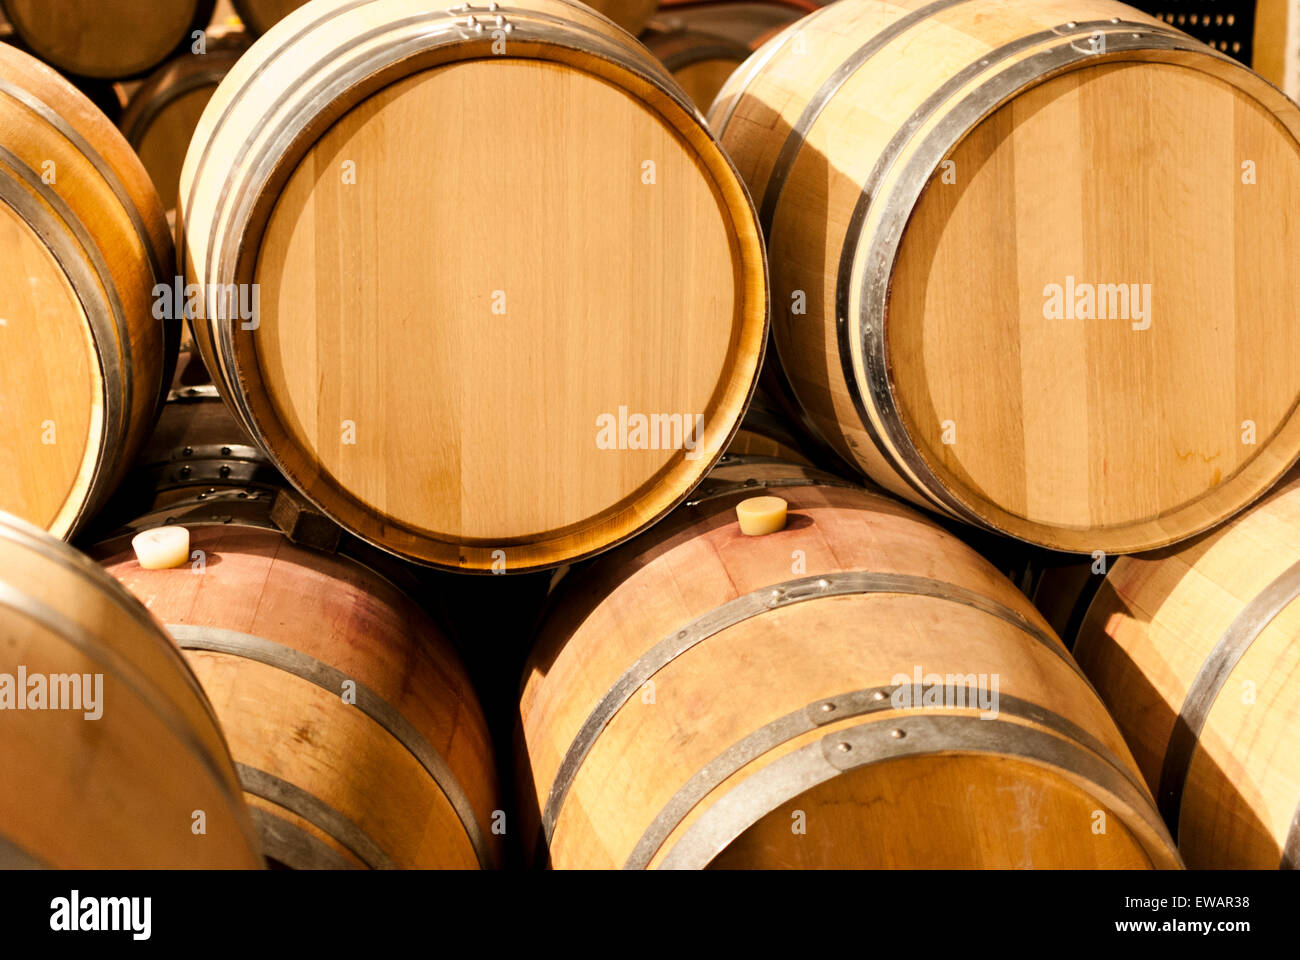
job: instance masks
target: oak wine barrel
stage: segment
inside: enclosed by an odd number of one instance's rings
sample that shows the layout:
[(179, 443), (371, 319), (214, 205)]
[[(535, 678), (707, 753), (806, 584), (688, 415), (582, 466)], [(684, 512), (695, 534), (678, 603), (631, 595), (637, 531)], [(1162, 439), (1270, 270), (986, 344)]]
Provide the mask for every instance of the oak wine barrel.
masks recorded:
[(798, 19), (820, 8), (824, 4), (810, 0), (688, 0), (677, 2), (664, 1), (651, 24), (660, 24), (669, 29), (697, 31), (728, 39), (754, 50), (765, 40)]
[(751, 51), (746, 45), (725, 37), (687, 29), (663, 29), (652, 23), (640, 36), (641, 42), (655, 55), (701, 110), (707, 110), (717, 93), (728, 78), (748, 57)]
[(62, 71), (83, 77), (122, 78), (143, 74), (194, 40), (191, 34), (208, 26), (215, 0), (21, 0), (0, 0), (0, 9), (27, 50)]
[(82, 554), (11, 514), (0, 513), (0, 718), (0, 763), (8, 786), (0, 792), (0, 869), (35, 867), (96, 869), (147, 868), (255, 868), (262, 865), (258, 844), (225, 741), (209, 701), (174, 643), (135, 598)]
[(255, 35), (263, 34), (275, 24), (306, 3), (308, 0), (234, 0), (233, 5), (236, 12), (245, 26)]
[(1065, 644), (1072, 649), (1077, 639), (1079, 629), (1090, 605), (1105, 578), (1110, 566), (1120, 558), (1101, 555), (1082, 559), (1057, 554), (1047, 558), (1037, 558), (1019, 570), (1024, 579), (1022, 588)]
[(807, 448), (807, 441), (796, 432), (767, 402), (760, 391), (754, 397), (736, 433), (728, 447), (726, 456), (730, 457), (750, 455), (777, 459), (787, 462), (810, 466), (815, 464)]
[[(271, 866), (299, 869), (491, 867), (500, 863), (494, 760), (485, 719), (459, 659), (428, 616), (409, 598), (410, 574), (385, 554), (328, 530), (334, 526), (261, 475), (238, 477), (240, 430), (228, 420), (227, 448), (184, 463), (225, 463), (235, 469), (224, 476), (187, 476), (188, 488), (163, 473), (153, 507), (92, 549), (90, 554), (148, 606), (184, 650), (225, 730), (247, 802)], [(129, 537), (164, 524), (189, 528), (194, 562), (178, 569), (145, 570), (134, 557)], [(168, 403), (191, 429), (184, 439), (194, 452), (219, 435), (220, 409), (206, 400)]]
[(123, 523), (178, 503), (189, 503), (198, 495), (206, 499), (224, 491), (226, 498), (258, 491), (271, 500), (287, 485), (255, 443), (242, 429), (211, 383), (191, 386), (177, 386), (169, 395), (154, 431), (131, 470), (96, 521), (80, 539), (91, 544)]
[(82, 526), (115, 487), (153, 423), (174, 363), (180, 325), (155, 318), (154, 285), (174, 273), (172, 248), (163, 212), (146, 172), (118, 131), (85, 97), (47, 66), (6, 45), (0, 45), (0, 123), (9, 132), (0, 151), (0, 276), (0, 462), (0, 507), (65, 538)]
[(1081, 553), (1135, 551), (1177, 542), (1229, 517), (1266, 491), (1300, 454), (1300, 356), (1293, 319), (1300, 309), (1299, 238), (1290, 221), (1300, 199), (1300, 109), (1249, 69), (1154, 18), (1109, 0), (840, 0), (785, 29), (735, 73), (711, 109), (710, 122), (751, 188), (768, 241), (774, 307), (773, 338), (781, 368), (813, 424), (838, 452), (887, 489), (937, 512), (1045, 547)]
[[(754, 457), (719, 466), (686, 504), (653, 529), (561, 581), (526, 671), (520, 704), (519, 778), (525, 843), (539, 835), (538, 858), (557, 868), (826, 867), (1177, 867), (1179, 859), (1119, 732), (1058, 639), (1014, 586), (972, 550), (909, 507), (806, 467)], [(736, 504), (755, 494), (777, 495), (789, 502), (786, 528), (764, 536), (744, 536), (737, 527)]]
[(1292, 473), (1278, 490), (1223, 527), (1176, 548), (1116, 560), (1089, 607), (1074, 651), (1121, 728), (1189, 866), (1221, 869), (1300, 868), (1300, 602), (1300, 473)]
[(187, 277), (212, 307), (194, 325), (197, 344), (222, 394), (286, 477), (324, 512), (364, 540), (419, 562), (467, 572), (538, 570), (590, 555), (636, 533), (679, 502), (721, 454), (745, 408), (761, 358), (766, 325), (766, 271), (756, 218), (742, 183), (680, 88), (634, 39), (570, 0), (528, 0), (505, 13), (450, 14), (414, 0), (318, 1), (289, 15), (254, 44), (222, 82), (201, 119), (182, 171), (179, 240)]
[(134, 92), (119, 121), (119, 128), (140, 157), (166, 208), (175, 208), (181, 169), (190, 140), (204, 108), (222, 79), (250, 44), (242, 30), (228, 30), (220, 34), (210, 33), (204, 54), (188, 52), (162, 65)]

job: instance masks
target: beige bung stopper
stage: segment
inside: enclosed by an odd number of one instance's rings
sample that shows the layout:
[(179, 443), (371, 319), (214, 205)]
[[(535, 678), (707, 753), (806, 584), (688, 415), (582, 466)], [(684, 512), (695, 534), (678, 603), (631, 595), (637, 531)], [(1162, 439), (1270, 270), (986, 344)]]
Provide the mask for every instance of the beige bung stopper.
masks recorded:
[(145, 569), (166, 569), (182, 566), (189, 558), (189, 550), (190, 536), (187, 528), (179, 526), (165, 526), (146, 531), (132, 537), (132, 546), (141, 567)]
[(764, 535), (782, 530), (785, 526), (787, 518), (787, 501), (771, 495), (746, 499), (737, 504), (736, 510), (742, 534), (753, 536)]

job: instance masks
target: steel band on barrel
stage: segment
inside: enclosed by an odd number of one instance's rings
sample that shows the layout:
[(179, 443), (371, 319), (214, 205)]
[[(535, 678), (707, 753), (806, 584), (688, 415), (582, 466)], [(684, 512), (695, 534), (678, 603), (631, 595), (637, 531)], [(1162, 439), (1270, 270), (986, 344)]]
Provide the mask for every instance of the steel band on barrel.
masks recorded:
[(566, 751), (549, 790), (540, 825), (539, 846), (548, 846), (569, 789), (586, 757), (611, 719), (642, 685), (671, 661), (715, 634), (763, 612), (804, 601), (844, 595), (891, 594), (926, 597), (964, 605), (993, 616), (1017, 628), (1042, 645), (1086, 683), (1081, 671), (1058, 641), (1015, 610), (958, 585), (922, 577), (901, 574), (854, 571), (791, 580), (746, 594), (702, 615), (656, 644), (629, 667), (592, 710)]
[(346, 681), (355, 684), (356, 697), (355, 706), (382, 728), (417, 760), (449, 802), (460, 821), (482, 868), (490, 868), (492, 860), (486, 839), (463, 788), (443, 758), (421, 733), (395, 708), (370, 688), (333, 667), (305, 653), (264, 638), (219, 628), (170, 623), (167, 628), (182, 649), (207, 651), (239, 657), (261, 663), (305, 680), (335, 695), (341, 695)]

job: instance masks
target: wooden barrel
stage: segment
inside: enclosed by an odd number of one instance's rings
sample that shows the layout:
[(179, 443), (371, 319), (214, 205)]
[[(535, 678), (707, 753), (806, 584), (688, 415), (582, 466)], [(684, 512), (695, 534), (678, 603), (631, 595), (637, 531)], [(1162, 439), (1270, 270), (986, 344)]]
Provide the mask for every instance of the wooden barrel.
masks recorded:
[(1300, 453), (1300, 351), (1291, 347), (1300, 299), (1300, 237), (1290, 221), (1300, 199), (1300, 108), (1242, 65), (1147, 15), (1108, 0), (842, 0), (806, 17), (765, 44), (720, 92), (709, 119), (750, 186), (769, 240), (776, 352), (800, 402), (825, 438), (881, 485), (923, 506), (1042, 546), (1082, 553), (1143, 550), (1186, 538), (1243, 508), (1276, 481)]
[(119, 82), (93, 79), (78, 78), (74, 85), (115, 125), (119, 123), (126, 106), (125, 93), (126, 85)]
[(276, 23), (304, 4), (308, 0), (234, 0), (233, 5), (242, 22), (255, 36), (264, 33)]
[(588, 5), (633, 35), (639, 33), (649, 21), (658, 7), (658, 0), (594, 0)]
[(1021, 563), (1010, 575), (1032, 601), (1067, 647), (1073, 648), (1088, 608), (1105, 578), (1111, 564), (1119, 558), (1099, 554), (1095, 557), (1082, 559), (1044, 551), (1044, 556), (1035, 556), (1027, 562), (1021, 557)]
[(240, 499), (238, 495), (258, 491), (270, 502), (287, 484), (239, 424), (210, 383), (194, 386), (178, 386), (169, 396), (154, 431), (129, 474), (84, 539), (98, 540), (121, 524), (176, 504), (185, 505), (198, 498)]
[(640, 40), (661, 62), (699, 108), (706, 111), (717, 93), (728, 78), (748, 57), (751, 51), (748, 46), (729, 38), (688, 29), (670, 29), (658, 28), (653, 24), (640, 35)]
[(193, 32), (208, 27), (214, 0), (1, 0), (0, 7), (25, 47), (37, 56), (65, 72), (86, 77), (119, 78), (143, 74), (192, 41)]
[(1093, 600), (1076, 641), (1075, 652), (1123, 731), (1189, 866), (1234, 869), (1300, 867), (1300, 607), (1300, 473), (1293, 473), (1283, 486), (1229, 524), (1178, 548), (1117, 560)]
[[(520, 810), (526, 844), (539, 834), (540, 857), (556, 867), (1175, 867), (1179, 859), (1118, 731), (1071, 658), (1022, 594), (973, 551), (910, 508), (805, 467), (749, 460), (716, 469), (690, 502), (652, 530), (562, 581), (525, 675), (521, 699)], [(785, 530), (756, 538), (740, 534), (734, 510), (741, 497), (777, 494), (790, 504)]]
[(0, 729), (0, 764), (11, 787), (0, 791), (0, 868), (253, 868), (261, 865), (257, 840), (226, 745), (210, 704), (176, 646), (140, 604), (85, 556), (10, 514), (0, 513)]
[[(92, 556), (146, 603), (183, 649), (221, 720), (266, 855), (273, 866), (295, 868), (470, 868), (498, 865), (500, 853), (494, 762), (485, 719), (457, 656), (425, 613), (400, 589), (405, 572), (384, 555), (336, 535), (328, 553), (304, 544), (322, 544), (320, 520), (295, 509), (291, 493), (269, 494), (262, 485), (229, 481), (216, 485), (196, 484), (187, 499), (161, 498), (152, 511), (92, 549)], [(142, 570), (133, 554), (129, 536), (141, 530), (178, 523), (189, 528), (196, 562), (176, 570)]]
[[(804, 440), (766, 403), (762, 393), (758, 393), (751, 402), (739, 429), (727, 449), (726, 457), (745, 456), (758, 456), (778, 459), (786, 462), (812, 466), (813, 462), (804, 450)], [(719, 467), (725, 463), (725, 459), (719, 462)]]
[[(264, 33), (273, 25), (304, 4), (308, 0), (234, 0), (234, 5), (244, 22), (256, 34)], [(657, 0), (592, 0), (587, 6), (597, 11), (634, 35), (642, 28), (653, 14), (658, 5)], [(470, 5), (465, 12), (480, 9), (487, 13), (489, 4), (485, 3), (478, 5)], [(502, 4), (501, 7), (514, 6), (514, 4)]]
[(182, 164), (191, 138), (204, 108), (222, 79), (250, 43), (241, 30), (209, 38), (204, 54), (186, 53), (161, 66), (136, 90), (121, 117), (119, 127), (139, 156), (168, 209), (175, 208)]
[[(523, 571), (560, 564), (605, 548), (653, 522), (683, 498), (721, 454), (746, 405), (761, 357), (766, 323), (766, 276), (760, 233), (743, 184), (681, 90), (636, 41), (571, 0), (527, 0), (509, 13), (452, 15), (414, 0), (321, 1), (290, 14), (238, 61), (205, 110), (181, 174), (182, 262), (212, 308), (195, 326), (196, 341), (223, 395), (291, 482), (350, 531), (397, 554), (450, 569)], [(509, 123), (493, 104), (509, 104)]]
[(661, 24), (670, 29), (688, 29), (726, 38), (755, 50), (764, 40), (801, 17), (820, 8), (824, 4), (810, 0), (685, 0), (681, 2), (663, 1), (652, 23)]
[(0, 123), (9, 133), (0, 152), (0, 276), (0, 470), (0, 507), (66, 538), (101, 505), (137, 452), (166, 392), (180, 324), (156, 319), (154, 286), (172, 273), (172, 249), (163, 212), (145, 171), (121, 135), (78, 91), (46, 66), (7, 45), (0, 45)]

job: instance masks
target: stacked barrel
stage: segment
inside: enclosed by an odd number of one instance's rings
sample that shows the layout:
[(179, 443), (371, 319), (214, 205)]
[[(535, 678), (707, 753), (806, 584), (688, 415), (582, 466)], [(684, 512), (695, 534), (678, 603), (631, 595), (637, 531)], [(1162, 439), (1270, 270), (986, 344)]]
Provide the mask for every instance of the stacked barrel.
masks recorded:
[(0, 2), (14, 42), (0, 45), (0, 239), (15, 267), (0, 282), (0, 591), (2, 760), (37, 785), (37, 802), (0, 786), (0, 865), (294, 868), (1127, 868), (1294, 866), (1300, 859), (1300, 715), (1294, 706), (1300, 518), (1300, 351), (1296, 345), (1300, 107), (1222, 48), (1112, 0), (625, 0), (521, 0), (436, 7), (420, 0)]

